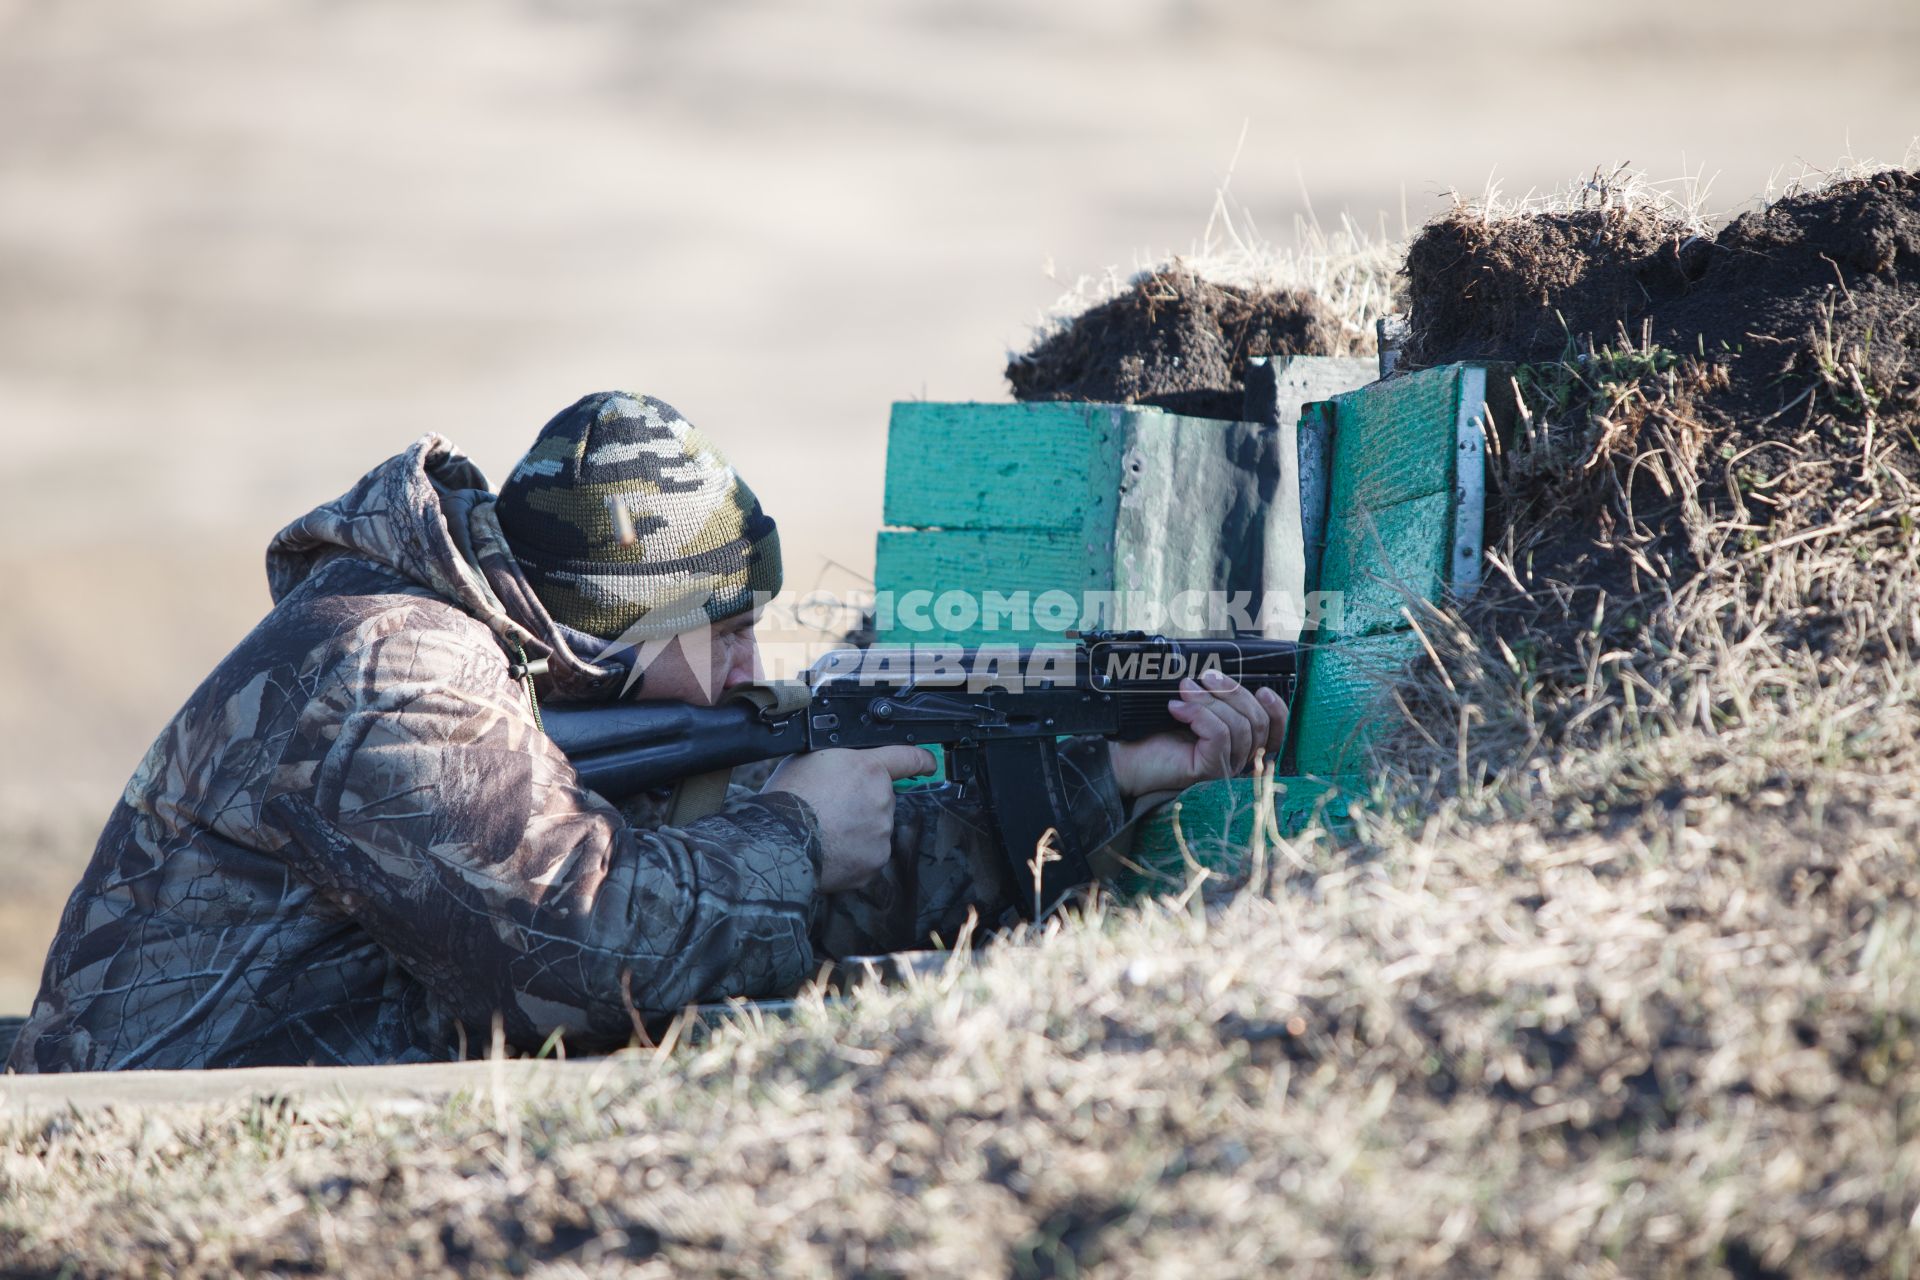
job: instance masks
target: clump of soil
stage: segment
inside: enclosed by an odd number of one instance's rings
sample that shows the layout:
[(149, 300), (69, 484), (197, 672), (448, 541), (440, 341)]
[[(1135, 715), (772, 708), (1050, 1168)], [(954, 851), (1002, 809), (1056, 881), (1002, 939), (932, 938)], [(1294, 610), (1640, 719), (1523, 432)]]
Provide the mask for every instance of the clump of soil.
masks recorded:
[(1430, 224), (1410, 247), (1406, 271), (1410, 281), (1410, 334), (1402, 357), (1411, 364), (1432, 365), (1472, 359), (1557, 360), (1581, 337), (1606, 344), (1623, 332), (1638, 335), (1641, 320), (1654, 305), (1684, 293), (1692, 272), (1702, 269), (1705, 245), (1687, 236), (1680, 224), (1653, 211), (1586, 210), (1493, 220), (1459, 213)]
[(1480, 360), (1530, 363), (1584, 357), (1603, 347), (1656, 344), (1674, 355), (1724, 366), (1729, 383), (1707, 408), (1720, 410), (1731, 427), (1778, 410), (1817, 382), (1852, 381), (1851, 364), (1872, 397), (1910, 405), (1920, 350), (1920, 174), (1893, 171), (1785, 199), (1737, 218), (1716, 236), (1689, 231), (1680, 221), (1646, 210), (1598, 210), (1490, 220), (1459, 212), (1429, 224), (1409, 249), (1410, 336), (1402, 367)]
[(1177, 265), (1143, 275), (1117, 296), (1092, 308), (1008, 363), (1006, 374), (1016, 400), (1077, 400), (1154, 405), (1182, 414), (1233, 419), (1241, 417), (1245, 367), (1249, 357), (1354, 354), (1359, 343), (1327, 305), (1311, 293), (1295, 290), (1258, 291), (1208, 281)]
[[(1691, 826), (1711, 785), (1736, 813), (1771, 805), (1827, 823), (1822, 776), (1859, 776), (1879, 795), (1911, 790), (1912, 763), (1885, 767), (1874, 756), (1886, 707), (1911, 705), (1920, 617), (1920, 175), (1893, 171), (1780, 201), (1700, 238), (1619, 210), (1584, 215), (1585, 237), (1569, 237), (1567, 216), (1516, 218), (1488, 228), (1453, 217), (1424, 232), (1408, 261), (1421, 357), (1508, 362), (1488, 379), (1496, 430), (1488, 443), (1485, 579), (1457, 619), (1436, 619), (1394, 693), (1398, 718), (1376, 747), (1375, 763), (1475, 804), (1496, 793), (1501, 814), (1579, 774), (1586, 779), (1553, 803), (1553, 826), (1588, 824), (1610, 844), (1634, 824)], [(1791, 919), (1818, 908), (1796, 869), (1781, 871)], [(1570, 319), (1556, 354), (1536, 327), (1545, 297)], [(1912, 879), (1913, 858), (1903, 852), (1875, 876)], [(1839, 730), (1852, 706), (1872, 708), (1851, 737)], [(1656, 1078), (1669, 1091), (1677, 1077), (1663, 1065)]]
[(1787, 199), (1735, 219), (1713, 240), (1707, 265), (1696, 286), (1655, 312), (1656, 338), (1678, 351), (1728, 362), (1746, 399), (1725, 409), (1770, 411), (1810, 385), (1835, 380), (1854, 381), (1844, 366), (1853, 365), (1863, 387), (1891, 400), (1879, 412), (1915, 414), (1920, 358), (1920, 172), (1891, 172), (1840, 184), (1816, 194)]

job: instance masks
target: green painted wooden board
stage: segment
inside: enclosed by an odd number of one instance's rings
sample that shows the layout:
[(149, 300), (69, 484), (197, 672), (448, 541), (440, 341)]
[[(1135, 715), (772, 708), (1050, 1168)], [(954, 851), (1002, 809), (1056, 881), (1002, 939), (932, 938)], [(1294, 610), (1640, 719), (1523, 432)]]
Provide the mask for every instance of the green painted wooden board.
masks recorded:
[(1322, 589), (1343, 591), (1337, 623), (1330, 629), (1336, 637), (1362, 636), (1406, 627), (1404, 610), (1439, 598), (1446, 587), (1453, 499), (1444, 491), (1381, 509), (1361, 509), (1331, 518), (1322, 567)]
[(1330, 517), (1349, 516), (1358, 509), (1379, 509), (1447, 490), (1453, 485), (1453, 460), (1457, 445), (1457, 413), (1465, 366), (1451, 365), (1428, 370), (1337, 397), (1329, 503)]
[[(887, 526), (982, 530), (1043, 529), (1082, 531), (1110, 524), (1121, 481), (1122, 452), (1133, 418), (1167, 416), (1156, 410), (1080, 403), (997, 404), (905, 402), (894, 405), (889, 435), (883, 518)], [(925, 584), (910, 580), (888, 584), (897, 589)]]
[(1423, 650), (1402, 612), (1421, 600), (1438, 602), (1448, 592), (1478, 584), (1483, 456), (1479, 423), (1487, 378), (1481, 369), (1452, 364), (1338, 396), (1331, 402), (1332, 430), (1326, 545), (1318, 567), (1317, 589), (1342, 592), (1338, 624), (1322, 634), (1332, 644), (1310, 655), (1296, 709), (1294, 746), (1300, 771), (1331, 775), (1358, 769), (1368, 740), (1382, 722), (1381, 683)]
[[(1293, 426), (1183, 417), (1151, 408), (1074, 403), (950, 404), (915, 402), (895, 406), (888, 451), (886, 521), (877, 550), (876, 586), (894, 600), (913, 590), (1025, 596), (1031, 608), (1046, 592), (1067, 591), (1080, 605), (1074, 624), (1187, 635), (1247, 628), (1290, 638), (1302, 608), (1304, 564), (1297, 504), (1278, 500), (1281, 484), (1292, 485)], [(938, 627), (915, 629), (905, 610), (883, 608), (879, 631), (882, 642), (1033, 642), (1059, 635), (1043, 625), (1000, 627), (967, 624), (957, 605)], [(1336, 361), (1333, 381), (1364, 377), (1365, 362)]]
[(1381, 723), (1383, 685), (1425, 650), (1412, 631), (1401, 630), (1333, 642), (1315, 650), (1309, 655), (1304, 683), (1294, 706), (1292, 732), (1295, 765), (1300, 774), (1330, 776), (1358, 772), (1364, 768), (1366, 745)]
[[(1302, 593), (1307, 582), (1345, 594), (1337, 626), (1314, 636), (1296, 703), (1291, 746), (1302, 778), (1286, 778), (1278, 806), (1281, 831), (1294, 833), (1318, 811), (1338, 819), (1364, 789), (1359, 778), (1369, 737), (1383, 723), (1382, 684), (1425, 652), (1400, 612), (1410, 599), (1434, 600), (1467, 582), (1461, 564), (1478, 565), (1480, 457), (1464, 400), (1482, 397), (1485, 377), (1467, 366), (1449, 366), (1353, 391), (1305, 410), (1327, 429), (1313, 441), (1324, 472), (1309, 477), (1275, 463), (1280, 448), (1308, 452), (1271, 426), (1192, 419), (1129, 407), (1074, 404), (896, 406), (889, 449), (886, 520), (897, 527), (881, 534), (876, 582), (896, 599), (918, 587), (929, 607), (943, 590), (1012, 593), (1156, 592), (1275, 587), (1276, 565), (1289, 563), (1287, 590)], [(1252, 830), (1253, 784), (1242, 781), (1192, 789), (1181, 798), (1179, 830), (1196, 859), (1241, 857)], [(1059, 638), (1059, 625), (984, 630), (979, 620), (952, 612), (917, 631), (895, 616), (882, 640), (958, 643), (1010, 640), (1028, 644)], [(1135, 859), (1155, 881), (1186, 872), (1169, 805), (1147, 819), (1135, 840)], [(1275, 477), (1283, 474), (1315, 508), (1275, 520)], [(1324, 551), (1306, 546), (1300, 525), (1324, 532)], [(1156, 625), (1126, 614), (1102, 620), (1117, 626)]]
[[(894, 644), (1058, 643), (1062, 630), (1079, 625), (1084, 591), (1099, 591), (1111, 585), (1101, 577), (1107, 562), (1088, 554), (1084, 541), (1075, 532), (1008, 528), (1004, 530), (887, 530), (878, 535), (875, 581), (890, 585), (890, 614), (877, 617), (879, 642)], [(995, 629), (986, 631), (986, 611), (996, 606), (995, 596), (1026, 601), (1026, 621), (997, 612)], [(1068, 604), (1066, 620), (1041, 606)]]
[[(1313, 459), (1302, 449), (1302, 521), (1310, 538), (1323, 529), (1324, 545), (1306, 573), (1315, 590), (1343, 593), (1337, 623), (1314, 636), (1322, 645), (1308, 654), (1295, 704), (1291, 747), (1299, 774), (1346, 780), (1330, 790), (1307, 779), (1285, 779), (1279, 829), (1290, 833), (1307, 820), (1315, 795), (1333, 795), (1340, 816), (1366, 792), (1360, 777), (1370, 740), (1387, 721), (1383, 684), (1424, 658), (1424, 648), (1407, 623), (1402, 608), (1477, 584), (1481, 537), (1483, 461), (1479, 422), (1488, 378), (1472, 366), (1448, 366), (1358, 390), (1304, 408), (1300, 435), (1313, 426), (1324, 432), (1325, 448)], [(1193, 789), (1183, 794), (1180, 827), (1191, 854), (1201, 862), (1241, 856), (1251, 832), (1252, 783)], [(1135, 889), (1185, 883), (1186, 870), (1169, 807), (1148, 819), (1134, 841)], [(1325, 458), (1323, 475), (1307, 464)]]

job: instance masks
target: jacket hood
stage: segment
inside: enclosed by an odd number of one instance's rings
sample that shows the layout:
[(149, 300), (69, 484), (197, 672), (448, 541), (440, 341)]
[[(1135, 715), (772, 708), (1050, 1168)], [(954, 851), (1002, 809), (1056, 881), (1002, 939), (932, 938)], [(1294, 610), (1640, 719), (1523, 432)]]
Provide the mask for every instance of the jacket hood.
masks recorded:
[(510, 551), (495, 513), (495, 498), (481, 469), (445, 437), (429, 432), (402, 453), (373, 468), (345, 494), (290, 523), (273, 538), (265, 555), (269, 587), (275, 604), (335, 555), (345, 553), (371, 560), (446, 599), (488, 626), (510, 654), (516, 641), (531, 659), (546, 658), (549, 672), (535, 681), (542, 695), (562, 701), (599, 701), (619, 694), (630, 664), (611, 653), (584, 656), (602, 642), (559, 626), (542, 605)]

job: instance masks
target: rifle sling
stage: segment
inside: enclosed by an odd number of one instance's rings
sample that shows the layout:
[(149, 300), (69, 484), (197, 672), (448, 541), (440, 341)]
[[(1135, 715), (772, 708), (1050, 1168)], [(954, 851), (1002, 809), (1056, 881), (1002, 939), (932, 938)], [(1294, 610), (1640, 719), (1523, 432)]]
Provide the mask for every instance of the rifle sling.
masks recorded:
[[(719, 812), (724, 808), (733, 770), (729, 767), (682, 779), (677, 785), (669, 805), (668, 821), (671, 826), (679, 827)], [(730, 702), (745, 701), (773, 714), (788, 714), (805, 709), (810, 692), (804, 683), (793, 681), (746, 686), (735, 690), (725, 699)]]
[(718, 813), (724, 808), (733, 771), (732, 766), (684, 778), (676, 786), (669, 805), (668, 826), (683, 827), (702, 818)]

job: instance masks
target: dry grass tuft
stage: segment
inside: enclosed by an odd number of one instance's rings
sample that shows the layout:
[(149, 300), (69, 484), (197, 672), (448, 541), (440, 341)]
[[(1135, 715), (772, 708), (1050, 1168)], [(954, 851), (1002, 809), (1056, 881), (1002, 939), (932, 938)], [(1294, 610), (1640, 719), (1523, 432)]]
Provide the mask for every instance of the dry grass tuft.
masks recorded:
[(1543, 191), (1532, 188), (1516, 197), (1508, 193), (1497, 179), (1490, 177), (1478, 196), (1450, 190), (1454, 208), (1448, 216), (1467, 216), (1487, 224), (1521, 218), (1582, 213), (1648, 214), (1701, 234), (1709, 225), (1707, 211), (1712, 182), (1700, 173), (1673, 179), (1657, 179), (1625, 162), (1609, 168), (1598, 166), (1585, 176), (1568, 181), (1563, 187)]
[(1342, 214), (1338, 226), (1327, 228), (1311, 215), (1296, 218), (1290, 243), (1278, 244), (1261, 235), (1250, 213), (1233, 201), (1224, 189), (1217, 195), (1214, 212), (1200, 238), (1185, 253), (1136, 262), (1130, 273), (1111, 266), (1098, 275), (1079, 275), (1033, 325), (1028, 351), (1067, 329), (1077, 317), (1163, 273), (1188, 274), (1206, 282), (1264, 294), (1303, 291), (1325, 303), (1342, 328), (1345, 348), (1355, 354), (1372, 354), (1376, 349), (1376, 321), (1400, 309), (1398, 273), (1405, 259), (1407, 235), (1390, 235), (1383, 218), (1379, 227), (1369, 231)]

